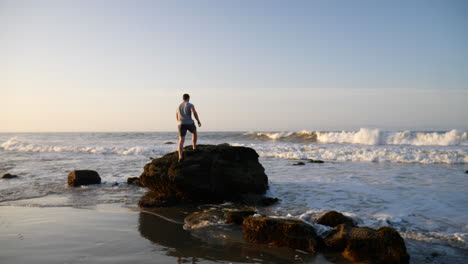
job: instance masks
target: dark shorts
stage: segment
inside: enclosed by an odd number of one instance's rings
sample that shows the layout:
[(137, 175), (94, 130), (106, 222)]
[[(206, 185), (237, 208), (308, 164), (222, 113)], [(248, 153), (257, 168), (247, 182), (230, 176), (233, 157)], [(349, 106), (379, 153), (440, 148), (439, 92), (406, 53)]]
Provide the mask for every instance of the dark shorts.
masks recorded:
[(195, 133), (196, 132), (196, 128), (195, 124), (181, 124), (177, 126), (179, 127), (178, 128), (179, 136), (185, 137), (188, 129), (191, 133)]

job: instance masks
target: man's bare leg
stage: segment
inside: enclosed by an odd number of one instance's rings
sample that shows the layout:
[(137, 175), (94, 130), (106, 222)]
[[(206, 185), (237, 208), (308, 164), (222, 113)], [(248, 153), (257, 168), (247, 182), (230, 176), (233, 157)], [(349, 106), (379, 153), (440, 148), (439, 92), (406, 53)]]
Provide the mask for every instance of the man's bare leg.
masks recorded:
[(196, 132), (192, 133), (192, 142), (193, 150), (197, 149), (196, 148), (197, 138), (197, 132), (195, 131)]
[(183, 147), (185, 139), (185, 137), (181, 136), (179, 136), (178, 155), (179, 153), (179, 161), (181, 161), (183, 157)]

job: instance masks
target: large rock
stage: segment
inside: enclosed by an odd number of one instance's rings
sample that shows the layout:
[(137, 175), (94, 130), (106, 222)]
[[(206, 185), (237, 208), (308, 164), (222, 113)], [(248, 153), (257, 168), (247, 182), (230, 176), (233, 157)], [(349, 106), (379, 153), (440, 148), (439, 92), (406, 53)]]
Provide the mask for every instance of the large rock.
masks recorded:
[(246, 217), (243, 222), (243, 236), (245, 241), (254, 243), (267, 244), (272, 246), (287, 247), (313, 253), (320, 249), (322, 246), (322, 240), (316, 233), (315, 229), (310, 225), (300, 220), (268, 217)]
[(333, 232), (324, 239), (324, 243), (329, 250), (342, 252), (343, 256), (354, 262), (377, 263), (409, 263), (409, 256), (407, 252), (404, 240), (395, 229), (388, 227), (382, 227), (377, 230), (367, 227), (352, 227), (346, 224), (342, 224), (335, 227)]
[(90, 170), (75, 170), (71, 172), (70, 172), (68, 176), (68, 184), (72, 186), (77, 186), (93, 184), (99, 184), (101, 183), (101, 179), (99, 175), (96, 171)]
[(349, 217), (346, 216), (336, 211), (329, 211), (318, 219), (317, 222), (319, 224), (334, 227), (341, 224), (346, 224), (352, 226), (356, 226), (355, 222)]
[(190, 145), (184, 149), (184, 160), (178, 163), (178, 152), (172, 152), (158, 159), (154, 159), (144, 167), (144, 171), (140, 177), (141, 184), (151, 189), (153, 195), (160, 197), (190, 201), (197, 201), (214, 202), (226, 200), (237, 201), (242, 195), (247, 193), (264, 194), (268, 187), (268, 180), (263, 167), (258, 160), (258, 155), (253, 149), (245, 147), (236, 147), (222, 144), (217, 146), (213, 145), (198, 145), (195, 152)]

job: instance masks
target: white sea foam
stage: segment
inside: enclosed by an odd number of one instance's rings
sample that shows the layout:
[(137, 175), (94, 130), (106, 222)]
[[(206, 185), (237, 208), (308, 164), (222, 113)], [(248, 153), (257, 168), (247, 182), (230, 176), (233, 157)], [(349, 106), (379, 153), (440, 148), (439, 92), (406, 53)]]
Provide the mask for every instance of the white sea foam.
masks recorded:
[(21, 141), (18, 137), (12, 137), (0, 145), (0, 148), (6, 151), (29, 152), (69, 152), (80, 153), (103, 154), (133, 155), (152, 155), (163, 154), (161, 147), (157, 148), (145, 146), (118, 147), (110, 146), (84, 146), (62, 145), (55, 145), (37, 144), (25, 142)]
[[(272, 157), (288, 159), (318, 159), (330, 161), (350, 161), (383, 162), (415, 163), (432, 164), (438, 163), (447, 164), (464, 164), (468, 163), (468, 152), (461, 147), (463, 149), (429, 148), (394, 146), (372, 146), (332, 145), (328, 146), (314, 144), (292, 143), (278, 142), (273, 145), (269, 144), (236, 144), (252, 147), (258, 152), (261, 157)], [(12, 137), (0, 145), (0, 149), (5, 151), (28, 152), (65, 152), (99, 154), (134, 155), (162, 155), (173, 150), (174, 147), (162, 144), (157, 145), (133, 146), (109, 146), (91, 145), (87, 146), (77, 145), (55, 145), (41, 144), (26, 142), (16, 137)], [(377, 132), (349, 134), (349, 138), (354, 137), (355, 142), (376, 134)], [(434, 135), (427, 137), (436, 138)], [(332, 134), (332, 138), (337, 136)]]
[(257, 145), (253, 146), (262, 157), (272, 157), (288, 159), (318, 159), (330, 161), (354, 161), (377, 162), (421, 163), (424, 164), (434, 164), (438, 163), (445, 164), (464, 164), (468, 163), (468, 152), (461, 149), (432, 149), (408, 147), (396, 147), (372, 146), (368, 147), (352, 146), (321, 147), (316, 145), (290, 144), (278, 144), (273, 146), (269, 146)]
[(445, 146), (468, 145), (468, 133), (455, 130), (451, 130), (446, 132), (414, 132), (410, 131), (396, 132), (383, 132), (377, 129), (368, 129), (362, 128), (358, 131), (325, 132), (313, 131), (287, 132), (252, 132), (244, 134), (247, 137), (262, 138), (278, 141), (287, 141), (316, 142), (326, 144), (347, 144), (370, 145), (404, 145), (427, 146)]

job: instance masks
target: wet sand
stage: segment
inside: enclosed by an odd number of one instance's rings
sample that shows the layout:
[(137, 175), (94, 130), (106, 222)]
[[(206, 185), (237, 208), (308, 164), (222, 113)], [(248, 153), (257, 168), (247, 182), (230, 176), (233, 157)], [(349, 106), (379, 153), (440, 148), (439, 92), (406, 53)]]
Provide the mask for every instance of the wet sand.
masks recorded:
[[(130, 208), (114, 204), (110, 205), (105, 204), (86, 208), (60, 207), (50, 207), (40, 208), (36, 207), (0, 206), (0, 263), (116, 263), (128, 263), (132, 262), (145, 263), (257, 263), (330, 263), (324, 256), (320, 255), (315, 256), (288, 249), (269, 248), (265, 246), (248, 244), (233, 238), (225, 238), (208, 243), (200, 233), (197, 238), (182, 228), (183, 214), (167, 211), (163, 212), (165, 219), (158, 216), (161, 212), (142, 212), (136, 208)], [(348, 263), (337, 258), (333, 262)]]

